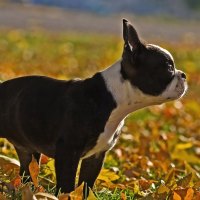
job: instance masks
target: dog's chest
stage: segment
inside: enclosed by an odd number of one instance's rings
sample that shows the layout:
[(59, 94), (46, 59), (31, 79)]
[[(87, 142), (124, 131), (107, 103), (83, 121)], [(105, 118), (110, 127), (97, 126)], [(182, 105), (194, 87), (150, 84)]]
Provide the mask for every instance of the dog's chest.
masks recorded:
[(86, 158), (91, 156), (95, 154), (97, 154), (103, 151), (107, 151), (113, 147), (116, 143), (119, 136), (121, 130), (124, 124), (124, 120), (118, 117), (118, 118), (113, 117), (112, 114), (111, 115), (106, 124), (104, 130), (105, 131), (101, 133), (98, 138), (95, 146), (85, 154), (83, 158)]

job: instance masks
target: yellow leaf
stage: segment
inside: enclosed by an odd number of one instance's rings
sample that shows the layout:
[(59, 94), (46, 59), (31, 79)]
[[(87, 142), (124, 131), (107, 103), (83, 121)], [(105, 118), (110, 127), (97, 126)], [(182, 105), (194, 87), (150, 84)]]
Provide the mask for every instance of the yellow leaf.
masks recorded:
[(90, 187), (89, 189), (89, 195), (87, 199), (88, 200), (97, 200), (97, 199), (94, 194), (92, 190), (91, 189)]
[(181, 198), (175, 191), (173, 194), (173, 200), (181, 200)]
[(193, 154), (188, 153), (187, 151), (182, 149), (183, 150), (180, 150), (176, 148), (172, 153), (171, 155), (173, 160), (174, 159), (190, 162), (188, 163), (193, 163), (200, 164), (200, 159), (196, 156)]
[(35, 158), (33, 157), (35, 156), (32, 156), (32, 160), (30, 164), (29, 165), (30, 176), (31, 176), (33, 183), (35, 187), (38, 187), (38, 180), (39, 170), (39, 166)]
[(167, 194), (170, 190), (167, 186), (163, 185), (160, 185), (157, 192), (159, 193), (157, 194), (161, 194), (166, 192)]
[(175, 181), (175, 173), (173, 167), (166, 176), (165, 179), (165, 181), (166, 185), (170, 186), (174, 185)]
[(83, 191), (84, 183), (83, 183), (73, 191), (70, 193), (70, 200), (82, 200), (83, 198)]
[(187, 193), (185, 197), (184, 196), (184, 200), (192, 200), (193, 199), (194, 191), (192, 188), (189, 188), (187, 191)]
[(107, 182), (111, 182), (119, 179), (120, 178), (116, 173), (111, 171), (108, 169), (102, 169), (100, 174), (99, 175), (97, 179)]
[(190, 142), (186, 143), (181, 143), (177, 144), (175, 148), (180, 150), (183, 149), (187, 149), (192, 147), (194, 145)]
[(194, 169), (192, 167), (189, 163), (185, 162), (184, 161), (185, 169), (186, 169), (188, 173), (192, 173), (192, 180), (194, 181), (198, 181), (199, 179), (199, 177), (197, 171)]

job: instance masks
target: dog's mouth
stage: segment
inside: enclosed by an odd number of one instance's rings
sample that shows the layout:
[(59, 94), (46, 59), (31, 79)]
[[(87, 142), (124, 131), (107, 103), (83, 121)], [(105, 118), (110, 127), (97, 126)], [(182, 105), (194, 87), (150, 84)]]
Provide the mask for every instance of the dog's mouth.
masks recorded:
[(183, 74), (183, 72), (177, 70), (175, 75), (169, 84), (167, 88), (163, 93), (162, 95), (167, 101), (172, 100), (178, 99), (182, 97), (183, 97), (186, 92), (188, 88), (187, 82), (186, 81), (186, 77), (184, 77), (180, 74)]

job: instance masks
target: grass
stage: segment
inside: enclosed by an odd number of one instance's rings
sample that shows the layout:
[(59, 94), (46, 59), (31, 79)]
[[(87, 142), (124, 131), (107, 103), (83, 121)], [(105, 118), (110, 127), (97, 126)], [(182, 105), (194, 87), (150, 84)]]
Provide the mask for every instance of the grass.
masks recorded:
[[(120, 139), (116, 146), (112, 151), (108, 153), (104, 166), (109, 171), (102, 171), (101, 176), (96, 182), (95, 191), (97, 199), (128, 199), (172, 199), (177, 195), (184, 197), (193, 192), (193, 197), (200, 197), (200, 122), (199, 118), (200, 108), (200, 77), (199, 73), (200, 69), (200, 46), (187, 44), (169, 44), (163, 43), (162, 46), (168, 49), (174, 56), (177, 68), (184, 70), (187, 75), (189, 83), (189, 90), (186, 96), (181, 100), (176, 101), (159, 106), (155, 106), (138, 111), (128, 117)], [(53, 34), (39, 31), (27, 32), (19, 30), (14, 30), (7, 32), (0, 32), (0, 76), (1, 80), (6, 80), (18, 76), (34, 74), (46, 75), (62, 79), (68, 79), (78, 77), (84, 78), (93, 74), (97, 71), (101, 70), (110, 65), (122, 56), (122, 43), (121, 39), (109, 36), (92, 35), (75, 33), (59, 34)], [(55, 176), (51, 159), (47, 164), (42, 166), (40, 183), (46, 188), (47, 192), (52, 193), (55, 186)], [(1, 138), (0, 143), (0, 153), (9, 157), (17, 158), (16, 154), (12, 146)], [(13, 179), (13, 175), (4, 168), (6, 167), (0, 167), (0, 178), (7, 182)], [(16, 199), (21, 199), (23, 184), (16, 189)]]

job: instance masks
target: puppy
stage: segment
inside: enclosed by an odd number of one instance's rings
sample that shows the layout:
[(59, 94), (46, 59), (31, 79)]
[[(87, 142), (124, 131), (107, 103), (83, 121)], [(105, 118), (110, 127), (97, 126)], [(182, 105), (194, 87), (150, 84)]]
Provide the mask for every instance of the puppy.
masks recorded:
[(14, 146), (17, 152), (21, 165), (20, 170), (20, 174), (24, 173), (29, 174), (29, 164), (33, 155), (39, 162), (40, 154), (42, 153), (55, 159), (55, 165), (57, 184), (57, 188), (66, 193), (71, 192), (75, 187), (75, 177), (79, 161), (82, 160), (79, 179), (79, 184), (86, 182), (89, 187), (92, 187), (100, 171), (107, 151), (111, 149), (115, 144), (118, 138), (126, 116), (133, 111), (152, 105), (160, 104), (168, 101), (177, 99), (183, 96), (186, 90), (186, 75), (181, 71), (176, 69), (172, 55), (166, 50), (156, 45), (150, 44), (144, 44), (140, 39), (135, 29), (125, 18), (123, 21), (123, 32), (124, 46), (122, 58), (114, 64), (103, 71), (96, 73), (93, 77), (83, 80), (71, 80), (67, 81), (59, 80), (43, 76), (29, 76), (12, 79), (4, 82), (0, 84), (0, 137), (7, 138)]

